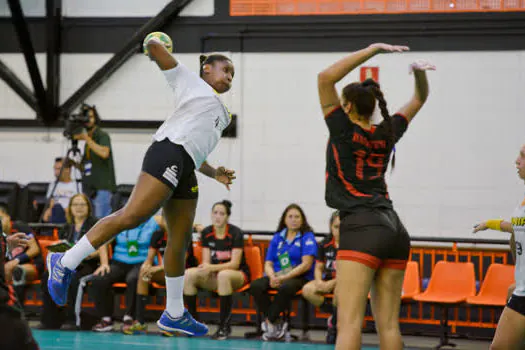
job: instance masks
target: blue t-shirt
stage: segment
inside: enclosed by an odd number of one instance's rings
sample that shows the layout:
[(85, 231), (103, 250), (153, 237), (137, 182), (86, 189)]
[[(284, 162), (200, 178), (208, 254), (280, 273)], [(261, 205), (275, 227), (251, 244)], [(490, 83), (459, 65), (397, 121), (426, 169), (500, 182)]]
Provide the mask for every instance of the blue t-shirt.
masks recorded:
[(298, 232), (292, 242), (287, 242), (286, 238), (287, 232), (286, 228), (280, 232), (279, 232), (274, 235), (266, 254), (266, 261), (269, 261), (273, 262), (273, 267), (275, 272), (279, 272), (281, 268), (278, 256), (286, 252), (288, 252), (290, 260), (292, 266), (295, 267), (301, 264), (303, 256), (314, 256), (314, 262), (310, 270), (305, 273), (304, 277), (309, 280), (313, 280), (314, 276), (315, 263), (315, 259), (317, 255), (317, 249), (318, 249), (314, 234), (311, 232), (302, 233)]
[[(118, 261), (127, 264), (136, 264), (143, 263), (147, 257), (151, 239), (154, 232), (160, 229), (153, 216), (149, 220), (133, 229), (124, 231), (117, 235), (112, 260)], [(138, 254), (135, 256), (129, 256), (128, 251), (128, 241), (137, 241), (138, 245)]]

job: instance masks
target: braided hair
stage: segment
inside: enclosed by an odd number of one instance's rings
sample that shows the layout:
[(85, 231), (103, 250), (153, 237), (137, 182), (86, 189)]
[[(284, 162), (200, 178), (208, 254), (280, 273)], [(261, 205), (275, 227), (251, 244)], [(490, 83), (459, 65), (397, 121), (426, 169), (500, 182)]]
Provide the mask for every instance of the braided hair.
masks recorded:
[(392, 168), (395, 168), (395, 138), (392, 121), (391, 117), (388, 110), (386, 101), (378, 83), (372, 79), (367, 79), (361, 83), (357, 82), (349, 84), (343, 88), (342, 94), (346, 101), (352, 103), (358, 115), (359, 115), (369, 120), (375, 109), (376, 99), (383, 118), (385, 122), (387, 131), (389, 135), (387, 142), (387, 148), (392, 149), (394, 153), (392, 157)]
[(365, 88), (370, 90), (378, 102), (379, 107), (383, 118), (386, 123), (387, 131), (389, 134), (389, 139), (387, 142), (388, 148), (393, 150), (392, 163), (392, 170), (395, 166), (395, 138), (391, 116), (388, 110), (386, 101), (378, 83), (370, 78), (363, 81), (362, 86)]

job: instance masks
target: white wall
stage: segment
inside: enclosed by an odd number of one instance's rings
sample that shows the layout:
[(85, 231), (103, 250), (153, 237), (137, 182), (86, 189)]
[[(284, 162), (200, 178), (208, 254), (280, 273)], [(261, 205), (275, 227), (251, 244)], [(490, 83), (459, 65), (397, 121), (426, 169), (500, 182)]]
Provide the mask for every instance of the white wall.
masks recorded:
[[(524, 139), (522, 133), (525, 128), (525, 102), (521, 96), (524, 86), (525, 52), (429, 52), (379, 56), (366, 64), (380, 66), (380, 80), (392, 113), (412, 95), (413, 78), (408, 75), (408, 63), (419, 58), (429, 58), (439, 69), (430, 73), (431, 94), (427, 103), (397, 147), (397, 167), (389, 178), (389, 187), (397, 209), (412, 235), (471, 237), (472, 225), (482, 219), (509, 216), (516, 204), (522, 200), (523, 185), (517, 177), (513, 162)], [(330, 211), (324, 204), (324, 160), (327, 132), (317, 101), (315, 80), (317, 72), (344, 54), (340, 53), (278, 54), (231, 54), (236, 66), (235, 86), (224, 100), (239, 117), (239, 138), (224, 139), (210, 158), (210, 163), (227, 165), (237, 170), (238, 180), (230, 193), (218, 184), (200, 177), (201, 196), (197, 220), (208, 222), (210, 204), (223, 198), (230, 198), (234, 203), (232, 221), (248, 229), (273, 230), (285, 205), (293, 201), (302, 204), (314, 229), (325, 232)], [(144, 56), (137, 55), (103, 85), (87, 102), (96, 104), (104, 119), (163, 119), (170, 111), (170, 94), (162, 75)], [(59, 132), (0, 130), (0, 179), (23, 182), (50, 180), (52, 159), (66, 150)], [(110, 130), (113, 141), (118, 183), (132, 183), (139, 172), (143, 154), (149, 143), (151, 132), (131, 132)], [(62, 100), (68, 97), (91, 73), (108, 59), (110, 55), (63, 55), (62, 60)], [(31, 113), (15, 95), (0, 84), (0, 116), (29, 118)], [(192, 69), (197, 69), (197, 53), (177, 56)], [(20, 57), (0, 55), (16, 71), (24, 67)], [(507, 237), (488, 232), (479, 235), (488, 238)], [(357, 70), (343, 82), (359, 79)]]
[[(63, 0), (62, 13), (64, 17), (154, 17), (170, 0), (113, 0), (109, 1), (105, 0)], [(212, 16), (214, 13), (214, 0), (194, 0), (179, 14), (182, 16)], [(29, 17), (40, 17), (45, 16), (45, 1), (41, 0), (21, 0), (21, 4), (25, 15)], [(0, 2), (0, 17), (10, 17), (11, 15), (7, 0)]]

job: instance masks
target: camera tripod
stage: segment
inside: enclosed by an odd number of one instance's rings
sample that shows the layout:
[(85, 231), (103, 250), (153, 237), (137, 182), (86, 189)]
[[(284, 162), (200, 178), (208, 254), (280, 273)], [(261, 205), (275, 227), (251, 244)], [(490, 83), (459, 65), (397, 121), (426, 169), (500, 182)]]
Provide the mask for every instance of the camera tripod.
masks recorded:
[[(62, 158), (62, 164), (58, 175), (56, 176), (53, 187), (49, 195), (46, 199), (46, 202), (40, 216), (38, 222), (43, 222), (43, 218), (46, 211), (48, 209), (55, 192), (57, 186), (60, 181), (60, 178), (67, 163), (68, 167), (70, 164), (70, 154), (73, 158), (77, 155), (81, 155), (80, 150), (78, 147), (78, 140), (73, 140), (72, 138), (71, 143), (71, 147), (67, 151), (65, 157)], [(79, 182), (81, 182), (81, 179), (76, 178), (72, 180), (75, 181), (77, 193), (81, 193), (79, 186)]]

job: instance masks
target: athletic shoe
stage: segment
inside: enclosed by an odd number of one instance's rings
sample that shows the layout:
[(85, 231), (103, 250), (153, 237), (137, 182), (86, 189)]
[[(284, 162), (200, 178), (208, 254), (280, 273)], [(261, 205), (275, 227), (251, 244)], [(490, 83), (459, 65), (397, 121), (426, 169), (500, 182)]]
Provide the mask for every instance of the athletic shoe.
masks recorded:
[(329, 329), (328, 329), (326, 337), (326, 343), (329, 344), (336, 344), (337, 335), (337, 331), (333, 328)]
[(47, 285), (52, 300), (59, 306), (63, 306), (67, 303), (68, 287), (75, 272), (63, 266), (60, 261), (64, 254), (62, 253), (48, 253), (46, 262), (49, 274)]
[(231, 333), (231, 328), (227, 327), (219, 327), (219, 328), (216, 333), (212, 336), (212, 339), (219, 340), (226, 340), (229, 336)]
[(207, 334), (208, 330), (207, 326), (195, 320), (185, 308), (183, 315), (178, 318), (174, 318), (165, 310), (157, 322), (157, 326), (162, 330), (169, 332), (179, 332), (184, 333), (188, 335), (195, 336), (203, 336)]
[(113, 321), (107, 321), (103, 319), (93, 327), (92, 330), (96, 332), (109, 332), (113, 331)]
[(262, 320), (261, 327), (261, 331), (264, 333), (268, 332), (268, 324), (266, 320), (264, 320), (263, 322)]
[(282, 323), (281, 322), (273, 324), (269, 323), (268, 323), (267, 327), (268, 327), (266, 332), (262, 335), (262, 339), (265, 341), (274, 340), (279, 340), (283, 338), (285, 334), (288, 329), (288, 323), (286, 322)]
[(174, 337), (175, 335), (175, 333), (169, 332), (163, 330), (159, 330), (161, 331), (161, 335), (165, 337)]
[(326, 343), (329, 344), (334, 344), (336, 343), (337, 331), (336, 327), (334, 327), (333, 320), (333, 316), (330, 316), (327, 321), (327, 328)]
[(142, 333), (146, 333), (148, 328), (147, 324), (142, 324), (138, 321), (125, 321), (123, 324), (121, 329), (124, 334), (129, 335), (133, 335)]

